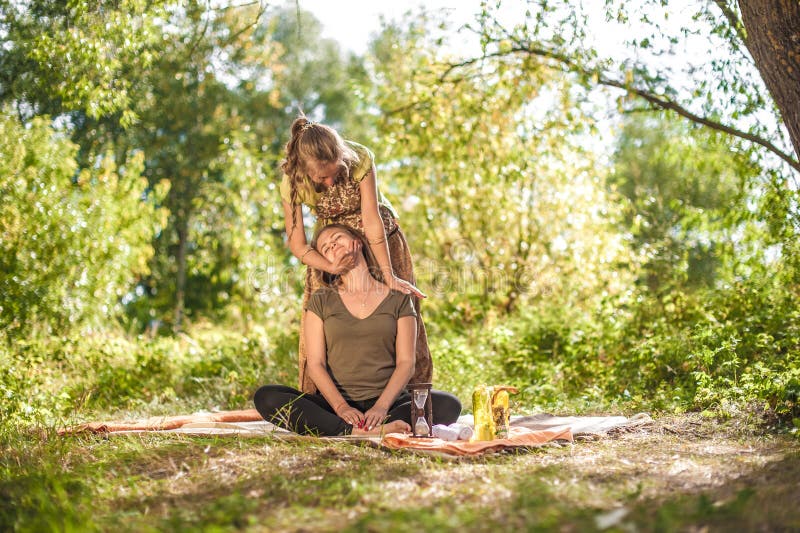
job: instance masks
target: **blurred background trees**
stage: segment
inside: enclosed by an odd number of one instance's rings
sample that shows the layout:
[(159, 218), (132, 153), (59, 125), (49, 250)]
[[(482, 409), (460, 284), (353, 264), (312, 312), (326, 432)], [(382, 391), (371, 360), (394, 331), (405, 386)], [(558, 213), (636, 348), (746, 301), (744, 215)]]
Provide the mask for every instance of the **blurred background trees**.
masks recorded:
[[(652, 409), (712, 408), (725, 413), (749, 405), (789, 420), (800, 395), (798, 289), (798, 170), (784, 107), (774, 103), (763, 81), (764, 59), (749, 55), (750, 40), (735, 2), (704, 2), (680, 9), (670, 2), (607, 2), (603, 7), (567, 2), (497, 3), (479, 10), (470, 26), (455, 34), (445, 15), (417, 12), (383, 25), (364, 56), (344, 52), (335, 41), (320, 38), (322, 23), (297, 3), (59, 2), (0, 3), (0, 290), (0, 320), (6, 398), (59, 386), (40, 377), (65, 371), (73, 381), (60, 405), (115, 408), (185, 398), (240, 407), (260, 381), (292, 382), (303, 269), (287, 251), (278, 194), (278, 164), (291, 120), (301, 110), (376, 151), (379, 185), (397, 209), (413, 251), (434, 353), (437, 382), (467, 398), (472, 385), (485, 380), (517, 384), (526, 408), (600, 409), (618, 405)], [(41, 371), (26, 376), (17, 369), (35, 359)], [(6, 410), (26, 413), (23, 400)], [(103, 390), (125, 391), (115, 399)]]
[(448, 315), (448, 327), (472, 327), (495, 315), (513, 315), (517, 310), (546, 300), (566, 307), (624, 290), (627, 282), (613, 266), (632, 262), (625, 236), (615, 229), (621, 214), (615, 194), (605, 188), (607, 169), (597, 162), (597, 155), (581, 144), (593, 129), (594, 120), (579, 109), (570, 92), (570, 82), (532, 65), (523, 81), (512, 66), (501, 65), (490, 74), (481, 66), (460, 69), (458, 77), (449, 77), (450, 68), (424, 31), (425, 17), (417, 26), (389, 28), (375, 44), (376, 99), (380, 106), (378, 143), (394, 195), (404, 200), (397, 208), (412, 240), (420, 250), (418, 268), (422, 282), (435, 295), (430, 305)]
[(141, 154), (128, 159), (124, 167), (118, 167), (110, 154), (97, 154), (94, 167), (80, 169), (76, 161), (77, 147), (50, 128), (47, 122), (38, 118), (23, 126), (13, 115), (5, 113), (0, 120), (0, 172), (4, 178), (0, 189), (3, 199), (0, 209), (0, 228), (3, 237), (0, 245), (3, 297), (0, 306), (0, 327), (11, 337), (35, 334), (60, 334), (88, 323), (96, 326), (121, 313), (123, 300), (134, 276), (147, 274), (149, 261), (153, 258), (152, 235), (164, 225), (166, 212), (158, 206), (167, 191), (166, 182), (148, 190), (147, 183), (142, 176), (143, 167)]

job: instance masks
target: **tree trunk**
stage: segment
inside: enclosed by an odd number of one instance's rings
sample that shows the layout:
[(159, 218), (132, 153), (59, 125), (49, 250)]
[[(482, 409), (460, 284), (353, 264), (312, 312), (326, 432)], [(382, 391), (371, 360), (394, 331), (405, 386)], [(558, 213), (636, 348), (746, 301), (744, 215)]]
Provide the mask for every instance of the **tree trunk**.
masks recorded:
[(187, 216), (181, 216), (177, 222), (178, 246), (176, 257), (177, 266), (176, 281), (176, 290), (174, 320), (173, 329), (175, 333), (181, 331), (184, 308), (186, 278), (188, 239), (188, 223)]
[(743, 22), (747, 34), (746, 45), (765, 83), (780, 111), (790, 136), (795, 153), (800, 157), (800, 0), (738, 0)]

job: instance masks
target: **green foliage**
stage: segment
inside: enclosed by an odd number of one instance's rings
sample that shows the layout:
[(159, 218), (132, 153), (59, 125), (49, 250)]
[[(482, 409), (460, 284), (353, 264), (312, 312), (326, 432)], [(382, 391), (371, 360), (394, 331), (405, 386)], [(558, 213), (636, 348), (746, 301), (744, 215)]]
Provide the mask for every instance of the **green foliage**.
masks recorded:
[[(490, 71), (500, 62), (523, 61), (571, 73), (580, 84), (590, 90), (600, 87), (609, 88), (619, 111), (644, 111), (667, 110), (678, 111), (685, 119), (756, 143), (744, 149), (769, 168), (780, 167), (766, 155), (777, 155), (797, 171), (798, 165), (777, 107), (770, 99), (760, 72), (774, 68), (766, 64), (757, 65), (746, 45), (756, 46), (756, 42), (747, 42), (737, 2), (701, 2), (682, 10), (675, 2), (655, 0), (633, 3), (620, 0), (608, 0), (601, 5), (588, 5), (567, 1), (535, 0), (522, 8), (511, 2), (485, 3), (479, 18), (480, 35), (484, 55), (490, 59)], [(500, 16), (504, 10), (518, 13), (516, 17)], [(527, 68), (519, 72), (524, 78)], [(602, 33), (593, 29), (603, 26)]]
[[(19, 79), (5, 98), (29, 110), (71, 111), (47, 126), (49, 118), (21, 121), (5, 111), (0, 125), (1, 325), (3, 417), (25, 424), (52, 424), (69, 414), (129, 410), (150, 414), (173, 407), (246, 406), (254, 389), (266, 381), (293, 383), (302, 272), (285, 248), (275, 169), (288, 122), (298, 106), (376, 149), (380, 187), (396, 204), (415, 259), (419, 284), (431, 297), (423, 304), (439, 384), (467, 401), (477, 382), (509, 383), (520, 387), (519, 410), (712, 409), (729, 414), (752, 405), (785, 421), (796, 415), (798, 369), (796, 284), (799, 277), (796, 186), (780, 169), (770, 167), (747, 146), (665, 116), (630, 114), (613, 150), (590, 141), (603, 133), (597, 107), (587, 91), (607, 69), (563, 75), (529, 54), (513, 54), (514, 46), (534, 37), (577, 60), (594, 64), (598, 51), (584, 47), (584, 14), (568, 5), (544, 5), (502, 39), (493, 42), (498, 27), (488, 7), (479, 18), (487, 59), (466, 61), (446, 47), (445, 25), (425, 14), (384, 28), (366, 59), (343, 55), (335, 43), (317, 39), (320, 23), (294, 6), (270, 10), (257, 3), (213, 10), (194, 2), (164, 12), (160, 25), (113, 16), (106, 36), (85, 4), (48, 9), (34, 1), (28, 10), (7, 7), (8, 42), (16, 42), (48, 21), (58, 20), (58, 31), (31, 44), (38, 52), (6, 47), (2, 60), (64, 61), (70, 24), (92, 44), (65, 75), (83, 79), (67, 95), (42, 76)], [(90, 59), (119, 38), (131, 40), (106, 66), (124, 89), (104, 107), (91, 107), (105, 86), (91, 88)], [(671, 96), (679, 91), (640, 64), (621, 70), (626, 83)], [(707, 111), (743, 121), (764, 103), (743, 94), (733, 104), (753, 107), (737, 117), (723, 103), (709, 102)], [(113, 328), (125, 303), (128, 332), (148, 335), (128, 337)], [(728, 80), (724, 89), (754, 94), (752, 86)], [(165, 326), (185, 315), (182, 335)], [(660, 42), (652, 36), (635, 44), (646, 51)], [(135, 126), (122, 115), (127, 108), (138, 116)], [(767, 135), (771, 127), (754, 125), (753, 133)], [(619, 6), (621, 24), (630, 13)], [(134, 14), (145, 8), (130, 2)]]
[(731, 149), (729, 139), (722, 135), (691, 127), (668, 116), (655, 118), (629, 117), (618, 139), (615, 157), (616, 166), (609, 182), (627, 201), (622, 229), (632, 232), (634, 247), (644, 260), (641, 282), (646, 283), (651, 292), (660, 295), (694, 286), (712, 287), (719, 281), (729, 280), (736, 263), (734, 255), (747, 256), (748, 252), (738, 242), (751, 216), (747, 211), (731, 210), (730, 206), (743, 202), (748, 192), (745, 184), (751, 183), (759, 170)]
[(67, 381), (76, 377), (63, 371), (59, 364), (53, 361), (63, 349), (62, 344), (66, 340), (59, 339), (55, 344), (55, 351), (50, 349), (54, 346), (39, 340), (31, 341), (18, 340), (13, 343), (4, 340), (0, 345), (0, 372), (3, 377), (0, 383), (0, 429), (51, 425), (75, 407), (74, 403), (66, 391)]
[(799, 299), (796, 291), (785, 291), (773, 282), (764, 279), (761, 284), (740, 284), (709, 299), (715, 310), (725, 310), (718, 316), (697, 325), (693, 340), (698, 346), (691, 351), (688, 361), (697, 382), (695, 405), (701, 408), (716, 408), (730, 416), (738, 414), (740, 405), (749, 403), (789, 421), (800, 412), (800, 315), (797, 310)]
[(119, 3), (77, 1), (57, 6), (44, 2), (0, 5), (4, 46), (1, 51), (0, 101), (13, 103), (23, 120), (49, 112), (79, 146), (78, 167), (93, 167), (98, 153), (112, 153), (117, 165), (125, 166), (130, 153), (144, 155), (144, 174), (152, 187), (166, 181), (171, 187), (163, 203), (170, 216), (153, 238), (154, 254), (132, 300), (127, 298), (131, 329), (142, 330), (152, 322), (178, 327), (183, 318), (233, 319), (238, 325), (261, 321), (282, 304), (271, 294), (273, 286), (294, 286), (291, 274), (265, 289), (263, 272), (284, 271), (290, 257), (282, 241), (283, 224), (274, 171), (290, 121), (299, 109), (347, 128), (357, 137), (362, 122), (354, 111), (360, 103), (355, 89), (365, 78), (358, 58), (344, 56), (335, 41), (319, 39), (319, 22), (293, 5), (277, 8), (258, 2), (214, 8), (202, 2), (169, 3), (132, 0)]
[(281, 148), (288, 139), (288, 127), (293, 115), (301, 111), (313, 118), (324, 119), (325, 123), (332, 125), (352, 139), (358, 139), (366, 125), (363, 107), (369, 104), (362, 99), (370, 82), (363, 66), (363, 59), (343, 51), (336, 41), (320, 37), (324, 32), (324, 24), (311, 13), (298, 8), (295, 3), (288, 3), (268, 13), (269, 17), (257, 32), (265, 32), (277, 48), (276, 59), (281, 66), (272, 66), (271, 72), (275, 89), (272, 95), (272, 104), (278, 109), (289, 111), (272, 117), (261, 117), (261, 120), (272, 118), (279, 133), (271, 141)]
[(593, 122), (573, 98), (570, 82), (529, 64), (523, 81), (514, 65), (499, 64), (497, 70), (489, 74), (479, 62), (453, 73), (446, 63), (457, 60), (440, 51), (433, 22), (422, 15), (407, 28), (391, 27), (373, 45), (377, 100), (382, 110), (379, 120), (381, 177), (397, 202), (402, 224), (417, 259), (417, 277), (433, 297), (429, 305), (437, 319), (454, 328), (476, 325), (493, 314), (502, 315), (553, 298), (566, 305), (588, 306), (602, 294), (618, 292), (626, 284), (627, 274), (607, 267), (632, 261), (624, 238), (613, 227), (620, 214), (613, 197), (604, 188), (605, 173), (592, 151), (583, 146), (584, 136), (593, 132)]
[[(381, 455), (377, 471), (373, 451), (300, 444), (162, 440), (162, 436), (112, 440), (55, 438), (53, 430), (76, 422), (250, 407), (252, 394), (263, 383), (295, 384), (300, 290), (304, 272), (285, 250), (276, 168), (290, 120), (299, 108), (376, 149), (380, 187), (396, 205), (416, 263), (419, 286), (431, 296), (423, 304), (438, 388), (455, 392), (469, 412), (472, 388), (479, 383), (506, 383), (521, 389), (511, 400), (515, 414), (546, 411), (568, 414), (699, 410), (710, 416), (747, 418), (784, 430), (800, 424), (800, 250), (796, 177), (747, 144), (691, 127), (665, 114), (629, 113), (613, 146), (594, 142), (608, 133), (605, 107), (589, 92), (598, 83), (653, 93), (780, 143), (780, 127), (744, 54), (689, 71), (692, 87), (679, 87), (671, 69), (660, 70), (641, 60), (677, 50), (660, 19), (672, 9), (669, 2), (607, 3), (604, 9), (623, 27), (638, 19), (645, 29), (628, 43), (634, 59), (609, 56), (591, 44), (587, 13), (567, 2), (534, 2), (515, 28), (501, 28), (488, 3), (476, 21), (486, 58), (467, 59), (447, 48), (446, 25), (424, 15), (387, 26), (365, 58), (344, 55), (335, 43), (318, 38), (322, 25), (294, 5), (269, 10), (260, 2), (224, 6), (127, 2), (4, 2), (0, 12), (0, 208), (0, 502), (0, 530), (104, 530), (124, 522), (130, 529), (257, 528), (277, 510), (287, 528), (310, 523), (392, 530), (399, 522), (459, 528), (495, 524), (469, 504), (455, 514), (441, 510), (483, 498), (499, 467), (520, 480), (516, 463), (475, 464), (476, 476), (456, 498), (447, 494), (424, 506), (396, 507), (392, 490), (451, 476), (449, 466)], [(510, 509), (495, 520), (505, 526), (590, 529), (597, 525), (597, 503), (574, 505), (556, 488), (577, 486), (553, 470), (533, 470), (525, 482), (510, 484)], [(639, 502), (642, 487), (623, 486), (608, 501), (632, 501), (627, 526), (674, 528), (690, 523), (727, 524), (752, 515), (760, 496), (731, 487), (721, 504), (703, 495)], [(690, 22), (711, 30), (711, 43), (736, 45), (739, 36), (708, 3)], [(238, 452), (256, 457), (254, 471), (220, 471)], [(616, 101), (622, 111), (643, 111), (637, 98)], [(169, 327), (176, 309), (187, 316), (178, 333)]]
[(209, 326), (197, 325), (179, 338), (162, 337), (133, 339), (109, 333), (23, 340), (0, 344), (0, 369), (5, 377), (0, 383), (0, 417), (7, 428), (16, 425), (56, 428), (89, 413), (106, 412), (139, 412), (146, 415), (172, 412), (176, 409), (195, 410), (244, 408), (250, 405), (253, 392), (264, 383), (295, 383), (297, 332), (279, 326), (271, 329), (255, 328), (246, 335)]
[(167, 190), (163, 184), (149, 190), (142, 176), (142, 156), (134, 155), (119, 169), (110, 153), (97, 157), (93, 168), (79, 169), (75, 161), (76, 147), (40, 118), (25, 127), (6, 111), (0, 117), (0, 272), (0, 326), (9, 336), (20, 336), (37, 329), (56, 334), (72, 330), (86, 323), (98, 324), (120, 314), (121, 300), (131, 288), (135, 278), (148, 272), (148, 261), (153, 253), (150, 240), (163, 222), (163, 211), (156, 206)]
[(131, 111), (131, 89), (135, 82), (135, 73), (146, 69), (158, 54), (158, 21), (163, 12), (163, 2), (139, 0), (105, 1), (73, 0), (69, 2), (52, 2), (44, 0), (34, 0), (29, 2), (3, 2), (0, 6), (3, 45), (0, 49), (0, 102), (20, 104), (20, 110), (27, 104), (39, 113), (56, 115), (68, 111), (83, 110), (93, 119), (119, 112), (124, 123), (130, 124), (135, 118)]
[[(248, 4), (210, 11), (205, 4), (191, 3), (186, 11), (176, 10), (164, 30), (165, 45), (157, 61), (144, 73), (137, 89), (136, 111), (140, 119), (137, 129), (116, 133), (115, 143), (145, 151), (145, 174), (151, 183), (167, 179), (172, 186), (165, 204), (171, 212), (167, 225), (155, 240), (156, 254), (151, 264), (152, 275), (142, 282), (143, 291), (129, 308), (140, 331), (152, 318), (179, 329), (181, 320), (226, 319), (244, 327), (265, 320), (287, 303), (284, 296), (295, 293), (297, 273), (291, 272), (290, 255), (283, 242), (283, 215), (277, 192), (277, 166), (291, 119), (301, 109), (335, 123), (357, 129), (353, 111), (357, 100), (349, 85), (358, 81), (358, 60), (344, 57), (335, 41), (317, 39), (319, 23), (308, 13), (292, 7), (266, 9), (265, 5)], [(104, 127), (93, 130), (86, 125), (87, 140), (103, 138)], [(308, 38), (297, 41), (298, 22)]]

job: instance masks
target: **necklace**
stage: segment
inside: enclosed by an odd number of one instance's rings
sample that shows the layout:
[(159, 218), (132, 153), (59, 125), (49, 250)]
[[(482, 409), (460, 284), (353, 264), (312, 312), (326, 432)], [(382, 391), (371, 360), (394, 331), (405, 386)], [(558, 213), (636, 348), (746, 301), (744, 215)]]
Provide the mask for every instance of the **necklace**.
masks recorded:
[(364, 295), (361, 301), (360, 306), (362, 309), (366, 307), (366, 302), (369, 295), (369, 290), (365, 290), (364, 293)]
[[(362, 290), (362, 291), (357, 291), (353, 290), (348, 292), (358, 303), (361, 310), (365, 309), (367, 306), (367, 301), (371, 292), (372, 288), (371, 283), (370, 286)], [(363, 293), (359, 301), (357, 296), (358, 292)]]
[(367, 300), (369, 296), (369, 293), (367, 292), (362, 300), (361, 305), (362, 308), (365, 308), (367, 305)]

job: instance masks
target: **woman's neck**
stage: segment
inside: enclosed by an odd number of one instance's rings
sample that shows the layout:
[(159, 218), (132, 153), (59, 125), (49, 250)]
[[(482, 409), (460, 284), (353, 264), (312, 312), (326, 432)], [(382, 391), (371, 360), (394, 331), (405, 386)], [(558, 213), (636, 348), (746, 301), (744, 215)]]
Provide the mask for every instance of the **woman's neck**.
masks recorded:
[(340, 279), (341, 281), (340, 290), (347, 292), (362, 292), (371, 289), (377, 281), (371, 276), (368, 267), (363, 262), (359, 262), (354, 268), (342, 275)]

